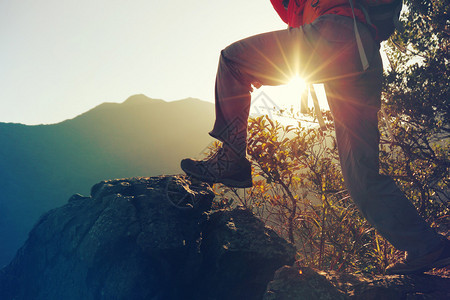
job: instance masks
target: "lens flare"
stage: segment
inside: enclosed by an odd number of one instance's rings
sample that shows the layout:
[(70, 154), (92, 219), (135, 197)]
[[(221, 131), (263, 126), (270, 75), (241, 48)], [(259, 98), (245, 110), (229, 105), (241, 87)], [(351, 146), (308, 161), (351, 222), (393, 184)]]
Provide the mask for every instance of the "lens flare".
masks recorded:
[(305, 88), (306, 90), (306, 83), (304, 79), (297, 75), (293, 77), (288, 84), (289, 88), (299, 91), (301, 93)]

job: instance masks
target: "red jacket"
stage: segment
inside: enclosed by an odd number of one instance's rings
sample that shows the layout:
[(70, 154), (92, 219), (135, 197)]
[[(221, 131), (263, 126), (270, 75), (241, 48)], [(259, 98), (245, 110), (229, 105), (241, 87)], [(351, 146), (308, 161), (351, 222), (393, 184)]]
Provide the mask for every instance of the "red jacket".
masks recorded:
[[(287, 10), (282, 4), (283, 0), (270, 0), (273, 6), (283, 21), (291, 27), (297, 27), (311, 23), (318, 17), (327, 14), (333, 14), (351, 17), (353, 18), (353, 16), (349, 0), (290, 0)], [(363, 12), (359, 9), (355, 8), (355, 13), (357, 20), (366, 23)]]

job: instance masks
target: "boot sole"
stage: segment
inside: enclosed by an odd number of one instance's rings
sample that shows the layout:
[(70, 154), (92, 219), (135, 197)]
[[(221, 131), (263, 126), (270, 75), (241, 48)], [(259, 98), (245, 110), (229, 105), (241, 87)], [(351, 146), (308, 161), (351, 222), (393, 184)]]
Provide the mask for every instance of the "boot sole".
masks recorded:
[(201, 181), (211, 184), (217, 183), (221, 183), (229, 187), (236, 188), (248, 188), (252, 187), (252, 179), (242, 181), (226, 178), (219, 179), (217, 178), (206, 177), (187, 171), (182, 168), (185, 173), (189, 176), (191, 176)]
[(231, 179), (224, 179), (220, 180), (217, 180), (218, 182), (223, 184), (229, 187), (238, 188), (248, 188), (252, 187), (252, 180), (244, 181), (238, 181)]
[(428, 266), (413, 269), (409, 268), (409, 269), (406, 268), (402, 270), (397, 270), (392, 272), (388, 272), (385, 274), (392, 275), (407, 275), (420, 274), (428, 271), (435, 268), (443, 268), (449, 265), (450, 263), (450, 257), (447, 257), (447, 258), (439, 260), (433, 263)]
[(447, 266), (450, 265), (450, 257), (447, 257), (447, 258), (440, 260), (437, 261), (430, 266), (433, 268), (442, 268)]

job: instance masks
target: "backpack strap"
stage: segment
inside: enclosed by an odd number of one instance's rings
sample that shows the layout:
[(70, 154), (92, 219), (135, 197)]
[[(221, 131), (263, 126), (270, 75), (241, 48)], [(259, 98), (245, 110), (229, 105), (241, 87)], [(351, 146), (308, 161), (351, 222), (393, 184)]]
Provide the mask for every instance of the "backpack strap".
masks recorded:
[(363, 69), (363, 71), (366, 71), (369, 67), (369, 63), (363, 46), (359, 32), (358, 28), (355, 14), (354, 9), (353, 0), (349, 0), (349, 1), (352, 11), (354, 22), (354, 26), (355, 36), (359, 54)]
[(321, 131), (325, 131), (327, 128), (323, 118), (322, 112), (321, 112), (318, 100), (315, 89), (312, 83), (308, 87), (309, 90), (313, 101), (314, 107), (318, 122), (320, 126)]
[(300, 111), (303, 115), (304, 114), (308, 113), (308, 98), (310, 94), (312, 99), (316, 116), (318, 122), (321, 130), (321, 132), (322, 132), (328, 129), (324, 121), (323, 115), (321, 111), (314, 85), (312, 84), (307, 84), (301, 95), (301, 102)]

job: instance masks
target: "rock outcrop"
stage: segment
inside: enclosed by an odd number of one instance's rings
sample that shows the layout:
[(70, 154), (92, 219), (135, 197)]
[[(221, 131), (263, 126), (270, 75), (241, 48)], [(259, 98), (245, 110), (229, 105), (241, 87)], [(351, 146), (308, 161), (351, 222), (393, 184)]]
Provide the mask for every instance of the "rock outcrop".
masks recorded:
[(353, 300), (443, 300), (450, 299), (450, 278), (430, 275), (426, 274), (406, 276), (392, 276), (352, 274), (342, 274), (334, 272), (317, 272), (309, 268), (295, 264), (291, 266), (285, 266), (276, 271), (274, 278), (268, 285), (267, 290), (263, 298), (265, 300), (291, 300), (304, 299), (327, 300), (338, 300), (342, 299)]
[(230, 211), (210, 209), (215, 194), (207, 184), (193, 183), (182, 176), (160, 176), (162, 177), (124, 179), (101, 182), (92, 187), (90, 197), (73, 195), (67, 204), (43, 215), (30, 233), (28, 239), (10, 264), (0, 271), (0, 300), (40, 300), (141, 299), (231, 300), (361, 299), (450, 299), (450, 279), (431, 275), (411, 276), (374, 276), (370, 278), (352, 274), (322, 273), (294, 264), (295, 248), (266, 226), (249, 211), (238, 208)]
[(268, 283), (277, 269), (294, 261), (295, 249), (269, 229), (249, 212), (242, 209), (230, 211), (209, 211), (214, 195), (207, 184), (194, 185), (183, 177), (156, 177), (107, 181), (97, 184), (92, 188), (91, 197), (73, 196), (65, 206), (53, 210), (43, 215), (12, 262), (0, 272), (0, 299), (78, 299), (261, 299)]

